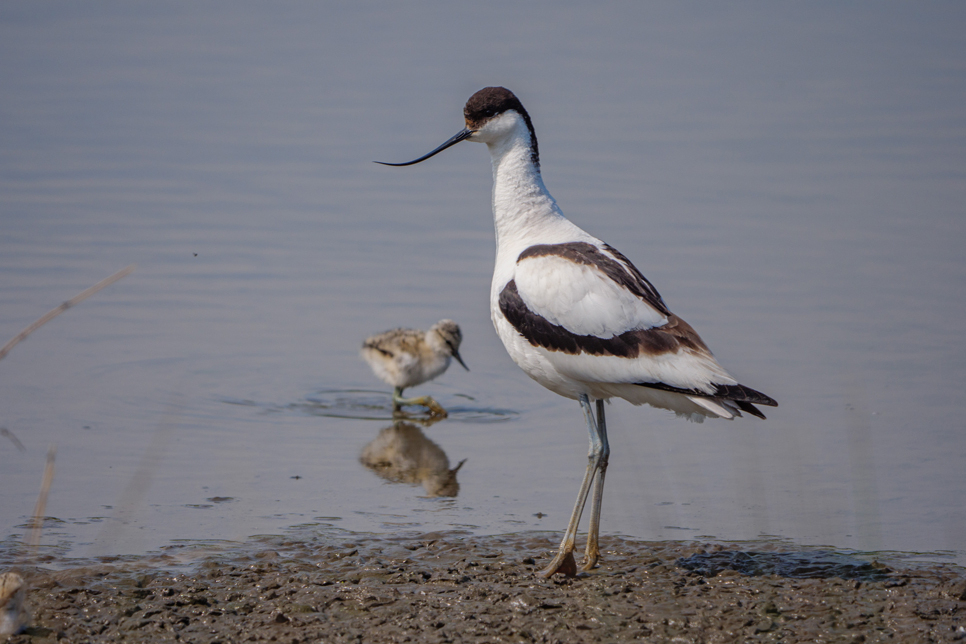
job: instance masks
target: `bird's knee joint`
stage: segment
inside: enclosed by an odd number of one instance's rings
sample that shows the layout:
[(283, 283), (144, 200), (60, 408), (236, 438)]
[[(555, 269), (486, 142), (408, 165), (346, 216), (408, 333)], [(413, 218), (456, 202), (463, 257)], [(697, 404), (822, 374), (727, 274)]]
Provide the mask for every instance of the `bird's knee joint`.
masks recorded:
[(609, 459), (610, 451), (609, 446), (597, 444), (592, 446), (587, 459), (592, 463), (602, 463), (606, 464)]

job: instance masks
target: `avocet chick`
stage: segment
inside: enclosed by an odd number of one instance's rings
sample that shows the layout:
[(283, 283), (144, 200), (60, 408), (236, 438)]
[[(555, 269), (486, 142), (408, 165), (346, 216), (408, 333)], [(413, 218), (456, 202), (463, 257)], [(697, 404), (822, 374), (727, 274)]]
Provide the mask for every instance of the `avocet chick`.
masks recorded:
[(458, 351), (462, 338), (459, 326), (451, 320), (445, 319), (438, 322), (427, 331), (398, 328), (369, 337), (362, 345), (361, 356), (369, 364), (376, 376), (393, 387), (393, 410), (398, 411), (402, 405), (421, 405), (426, 407), (434, 414), (446, 417), (447, 413), (432, 397), (403, 398), (402, 393), (404, 389), (429, 381), (445, 372), (453, 357), (468, 371)]

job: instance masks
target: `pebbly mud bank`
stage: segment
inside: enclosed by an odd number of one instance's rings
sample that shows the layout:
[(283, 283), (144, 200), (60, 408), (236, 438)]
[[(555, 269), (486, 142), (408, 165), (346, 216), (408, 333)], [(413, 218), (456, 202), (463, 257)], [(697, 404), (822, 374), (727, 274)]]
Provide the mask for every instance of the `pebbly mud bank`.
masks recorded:
[(555, 544), (551, 535), (541, 533), (467, 538), (454, 533), (399, 537), (342, 533), (337, 536), (263, 537), (241, 547), (206, 553), (186, 565), (184, 553), (119, 560), (102, 559), (56, 570), (34, 567), (20, 569), (29, 587), (26, 604), (30, 619), (24, 632), (10, 637), (11, 644), (102, 642), (331, 642), (335, 643), (394, 642), (729, 642), (966, 642), (966, 570), (955, 565), (795, 547), (785, 543), (645, 542), (612, 537), (602, 540), (603, 562), (598, 569), (584, 577), (541, 579), (534, 574), (548, 561)]

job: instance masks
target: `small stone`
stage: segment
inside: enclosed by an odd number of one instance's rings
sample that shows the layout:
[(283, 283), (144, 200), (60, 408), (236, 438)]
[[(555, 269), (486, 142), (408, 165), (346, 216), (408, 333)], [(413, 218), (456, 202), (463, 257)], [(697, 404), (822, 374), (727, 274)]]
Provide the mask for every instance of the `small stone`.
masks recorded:
[(287, 623), (291, 621), (282, 611), (273, 611), (272, 621), (277, 624)]

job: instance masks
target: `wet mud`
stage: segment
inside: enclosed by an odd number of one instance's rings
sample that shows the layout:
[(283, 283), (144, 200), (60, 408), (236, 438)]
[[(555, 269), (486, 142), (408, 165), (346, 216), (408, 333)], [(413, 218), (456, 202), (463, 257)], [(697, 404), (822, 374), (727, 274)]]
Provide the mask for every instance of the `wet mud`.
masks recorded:
[(603, 561), (599, 568), (584, 577), (541, 579), (534, 574), (549, 561), (555, 542), (545, 533), (467, 538), (453, 533), (398, 537), (347, 534), (265, 538), (198, 556), (186, 564), (187, 553), (175, 551), (160, 557), (91, 561), (58, 570), (36, 567), (20, 568), (27, 584), (28, 628), (8, 640), (15, 644), (42, 642), (441, 642), (966, 642), (966, 571), (956, 565), (799, 548), (786, 543), (726, 544), (683, 542), (644, 542), (610, 537), (602, 540)]

